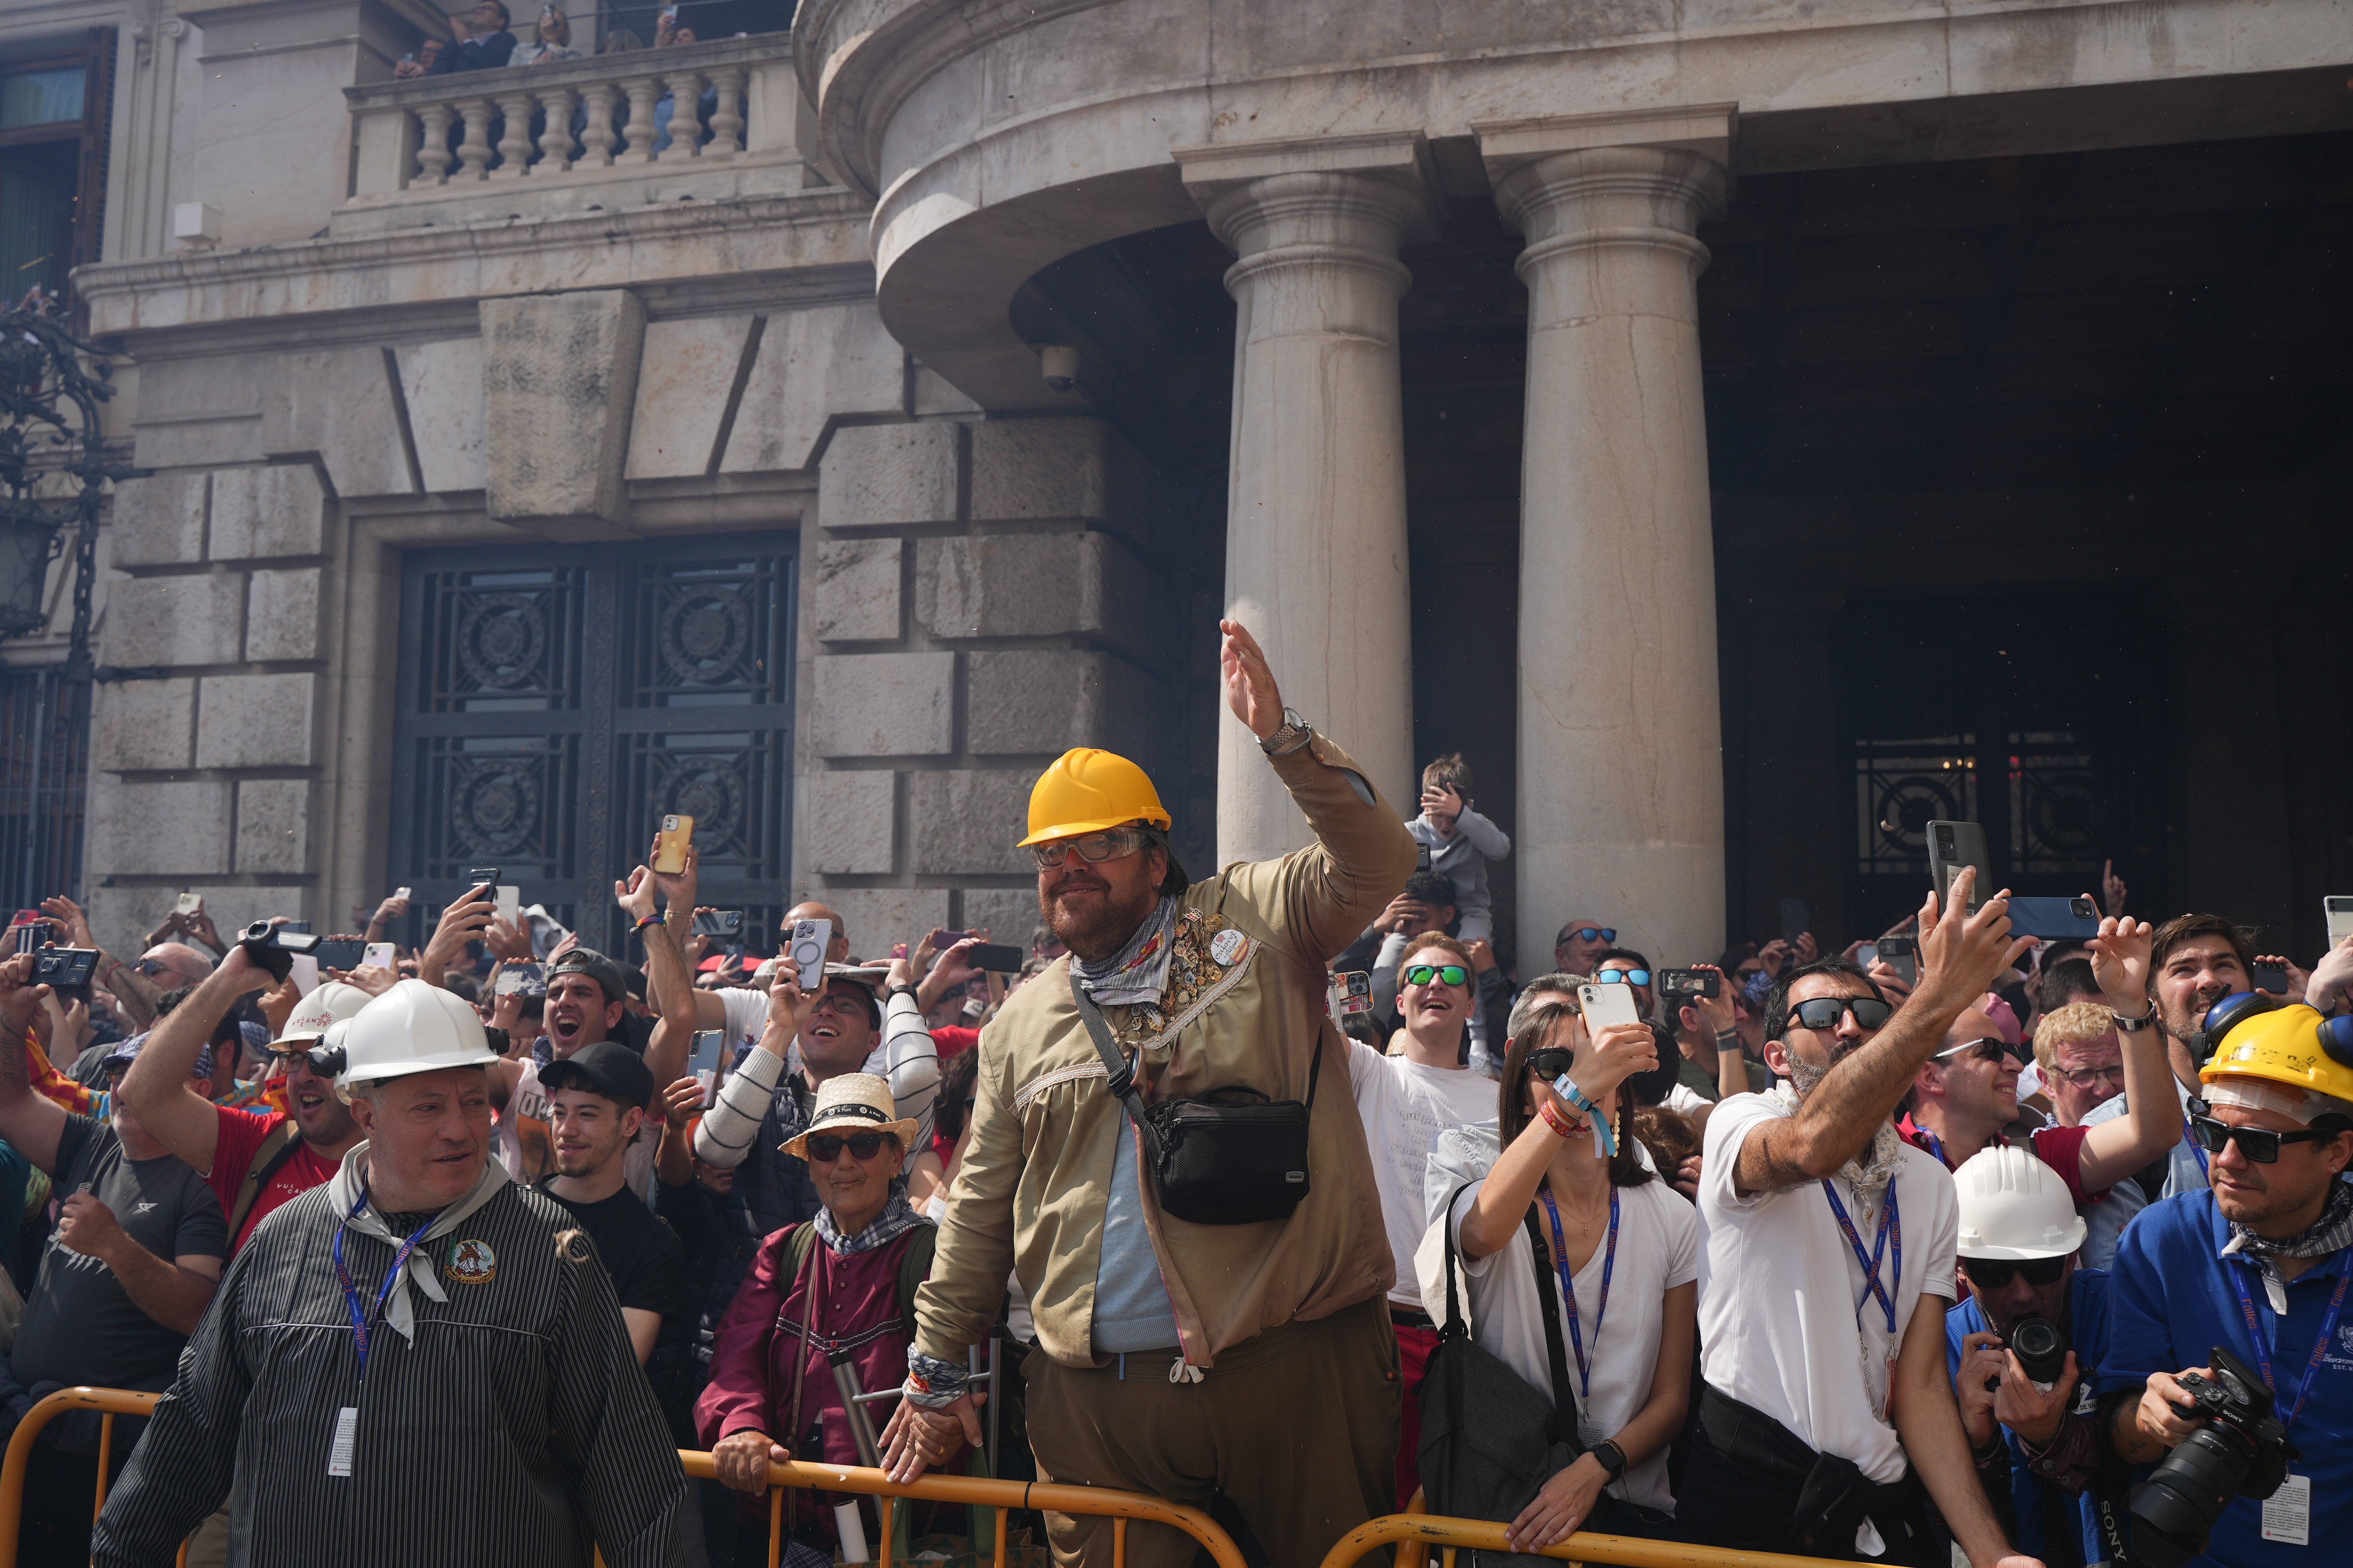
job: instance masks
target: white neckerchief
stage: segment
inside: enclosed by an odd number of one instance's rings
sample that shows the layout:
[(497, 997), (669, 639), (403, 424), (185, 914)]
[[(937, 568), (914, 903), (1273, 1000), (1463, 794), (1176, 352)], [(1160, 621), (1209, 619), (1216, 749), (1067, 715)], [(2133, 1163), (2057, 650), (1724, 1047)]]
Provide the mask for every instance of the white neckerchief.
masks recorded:
[[(382, 1321), (414, 1343), (415, 1310), (407, 1290), (412, 1280), (432, 1300), (445, 1303), (448, 1299), (431, 1259), (430, 1242), (451, 1232), (511, 1182), (501, 1162), (486, 1159), (474, 1184), (463, 1197), (443, 1209), (426, 1231), (394, 1285), (383, 1309)], [(398, 1248), (406, 1238), (394, 1233), (377, 1212), (373, 1200), (361, 1205), (361, 1195), (367, 1191), (366, 1157), (370, 1144), (363, 1141), (347, 1153), (330, 1184), (330, 1199), (347, 1227)]]

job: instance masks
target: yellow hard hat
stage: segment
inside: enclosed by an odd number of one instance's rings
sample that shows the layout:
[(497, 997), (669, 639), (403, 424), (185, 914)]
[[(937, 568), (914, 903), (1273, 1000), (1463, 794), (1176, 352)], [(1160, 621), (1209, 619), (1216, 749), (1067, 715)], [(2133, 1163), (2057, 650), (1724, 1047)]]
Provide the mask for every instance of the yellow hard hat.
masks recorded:
[(1019, 842), (1021, 847), (1105, 830), (1143, 819), (1164, 830), (1173, 824), (1148, 777), (1137, 764), (1111, 752), (1092, 748), (1073, 748), (1052, 763), (1034, 784), (1029, 805), (1028, 836)]
[(2206, 1033), (2212, 1053), (2200, 1070), (2200, 1081), (2210, 1083), (2230, 1077), (2257, 1078), (2342, 1100), (2353, 1100), (2353, 1019), (2325, 1019), (2316, 1009), (2305, 1005), (2266, 1005), (2270, 1000), (2253, 994), (2238, 994), (2217, 1002), (2208, 1014)]

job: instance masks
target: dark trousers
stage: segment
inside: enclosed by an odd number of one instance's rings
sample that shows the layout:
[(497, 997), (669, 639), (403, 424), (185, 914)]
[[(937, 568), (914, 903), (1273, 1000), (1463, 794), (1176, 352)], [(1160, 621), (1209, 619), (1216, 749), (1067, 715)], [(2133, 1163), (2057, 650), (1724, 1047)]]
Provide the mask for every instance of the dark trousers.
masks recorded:
[(1872, 1483), (1851, 1460), (1814, 1452), (1774, 1418), (1702, 1384), (1700, 1411), (1675, 1519), (1682, 1537), (1696, 1544), (1858, 1561), (1855, 1530), (1868, 1517), (1887, 1544), (1884, 1555), (1870, 1561), (1915, 1568), (1948, 1568), (1948, 1553), (1928, 1528), (1925, 1491), (1914, 1471), (1894, 1483)]
[[(1314, 1568), (1342, 1534), (1392, 1509), (1400, 1401), (1396, 1340), (1383, 1299), (1377, 1297), (1314, 1321), (1286, 1323), (1222, 1352), (1200, 1383), (1169, 1383), (1174, 1351), (1132, 1355), (1103, 1368), (1070, 1368), (1034, 1350), (1024, 1361), (1029, 1436), (1042, 1479), (1145, 1492), (1206, 1510), (1219, 1496), (1231, 1501), (1262, 1544), (1274, 1568)], [(1113, 1520), (1049, 1513), (1048, 1530), (1058, 1568), (1100, 1568), (1113, 1559)], [(1129, 1530), (1126, 1560), (1134, 1568), (1187, 1568), (1194, 1560), (1194, 1542), (1171, 1527), (1138, 1522)]]

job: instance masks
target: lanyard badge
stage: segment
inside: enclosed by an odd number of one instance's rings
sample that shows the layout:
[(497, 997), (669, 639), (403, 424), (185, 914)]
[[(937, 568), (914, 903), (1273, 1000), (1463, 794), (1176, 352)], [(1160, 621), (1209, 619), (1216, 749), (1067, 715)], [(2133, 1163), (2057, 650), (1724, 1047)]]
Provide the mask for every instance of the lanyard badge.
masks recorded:
[[(351, 1220), (357, 1216), (368, 1201), (364, 1190), (336, 1231), (332, 1251), (332, 1261), (344, 1298), (364, 1379), (371, 1336), (367, 1312), (355, 1284), (343, 1259), (343, 1235)], [(434, 1221), (429, 1217), (397, 1247), (394, 1260), (376, 1295), (374, 1310), (379, 1319), (403, 1268)]]
[[(2313, 1349), (2304, 1366), (2293, 1404), (2280, 1415), (2284, 1426), (2292, 1427), (2314, 1385), (2326, 1352), (2334, 1334), (2353, 1276), (2353, 1247), (2341, 1251), (2336, 1269), (2336, 1282)], [(2245, 1275), (2255, 1266), (2250, 1263), (2226, 1264), (2225, 1268), (2241, 1305), (2259, 1373), (2274, 1395), (2275, 1408), (2282, 1393), (2271, 1362), (2272, 1339), (2263, 1331)]]
[[(1590, 1368), (1581, 1332), (1577, 1300), (1571, 1272), (1567, 1263), (1564, 1231), (1557, 1208), (1549, 1191), (1541, 1191), (1538, 1195), (1548, 1215), (1553, 1240), (1554, 1263), (1565, 1298), (1566, 1315), (1581, 1381), (1581, 1394), (1590, 1395)], [(1599, 1340), (1608, 1306), (1620, 1217), (1619, 1193), (1614, 1186), (1610, 1189), (1609, 1217), (1603, 1274), (1596, 1317), (1595, 1352), (1598, 1356)]]

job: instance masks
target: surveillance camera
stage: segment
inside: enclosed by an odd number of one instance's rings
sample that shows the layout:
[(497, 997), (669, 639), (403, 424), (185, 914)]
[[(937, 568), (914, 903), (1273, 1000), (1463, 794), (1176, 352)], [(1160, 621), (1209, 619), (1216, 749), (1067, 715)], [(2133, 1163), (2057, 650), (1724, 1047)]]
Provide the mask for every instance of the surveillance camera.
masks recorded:
[(1071, 392), (1077, 386), (1079, 369), (1079, 352), (1073, 345), (1048, 344), (1040, 348), (1041, 372), (1046, 384), (1050, 390), (1060, 394)]

